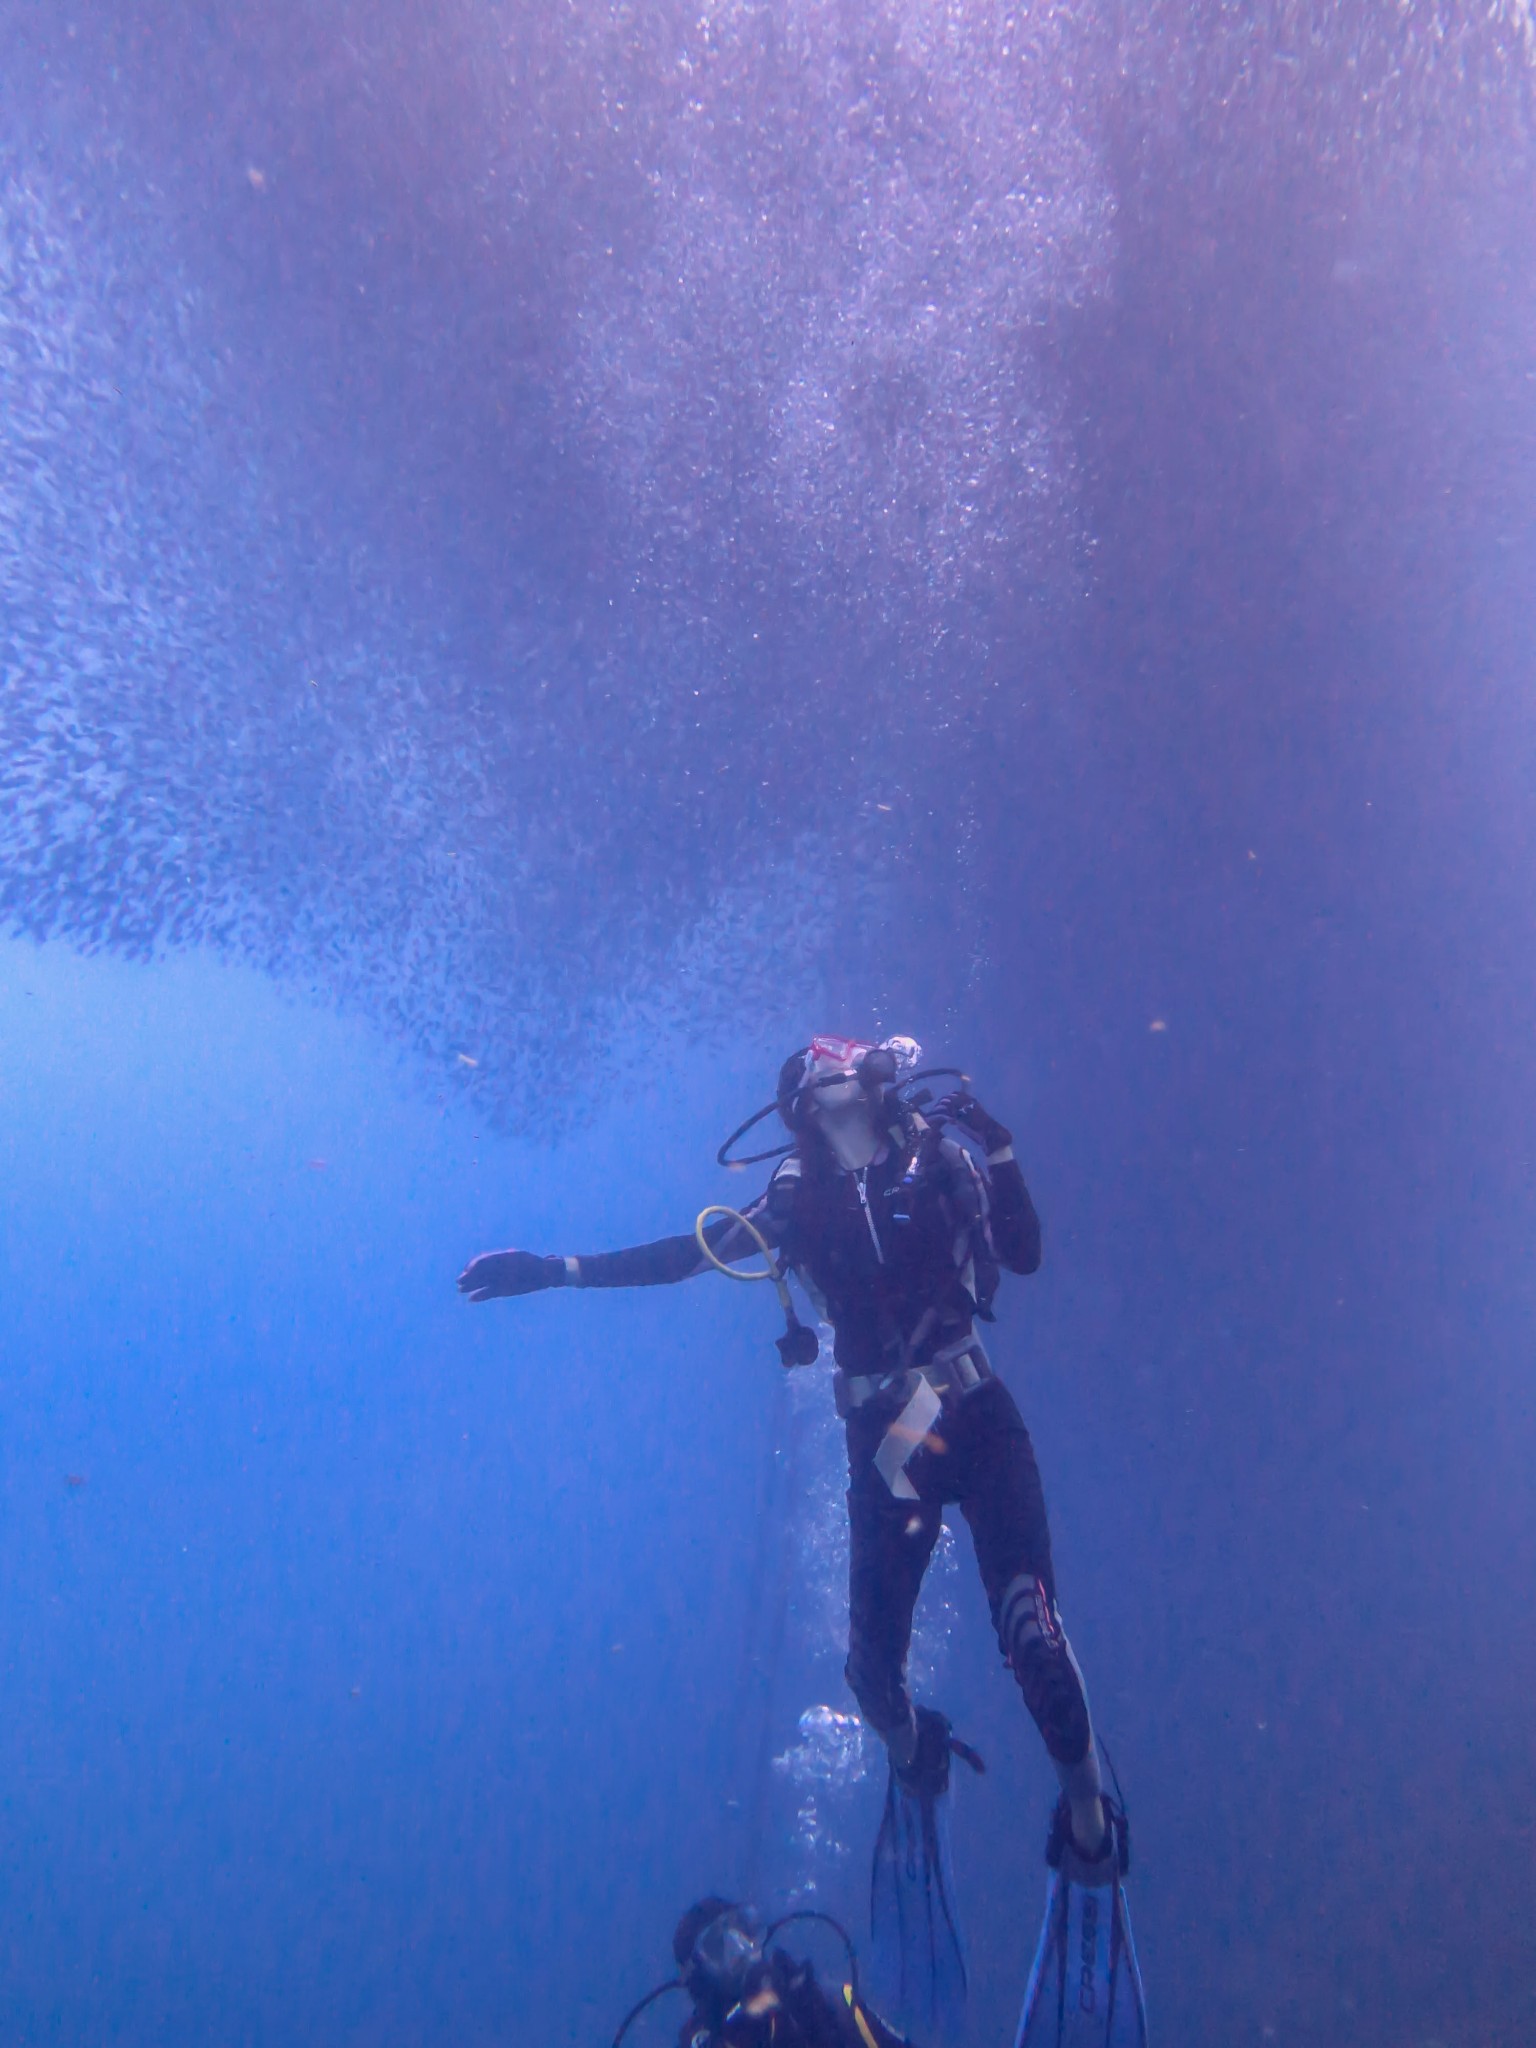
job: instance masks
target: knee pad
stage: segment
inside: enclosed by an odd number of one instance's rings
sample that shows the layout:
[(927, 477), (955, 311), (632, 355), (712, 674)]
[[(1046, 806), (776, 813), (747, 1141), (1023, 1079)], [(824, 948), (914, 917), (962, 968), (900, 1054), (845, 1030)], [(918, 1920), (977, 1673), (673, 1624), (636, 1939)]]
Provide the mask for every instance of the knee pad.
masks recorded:
[(1055, 1763), (1072, 1769), (1086, 1759), (1092, 1745), (1092, 1731), (1085, 1686), (1053, 1600), (1039, 1577), (1021, 1575), (1007, 1586), (998, 1607), (997, 1631), (1002, 1654), (1014, 1673), (1029, 1710)]

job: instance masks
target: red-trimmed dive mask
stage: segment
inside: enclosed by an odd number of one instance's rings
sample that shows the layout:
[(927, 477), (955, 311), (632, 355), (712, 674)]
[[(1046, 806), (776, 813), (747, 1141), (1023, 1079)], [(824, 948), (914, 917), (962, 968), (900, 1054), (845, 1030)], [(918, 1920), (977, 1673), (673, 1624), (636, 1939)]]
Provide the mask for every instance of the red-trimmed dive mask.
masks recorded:
[(892, 1065), (887, 1057), (870, 1063), (877, 1049), (870, 1043), (832, 1035), (814, 1036), (806, 1053), (801, 1079), (795, 1095), (790, 1120), (791, 1128), (799, 1128), (807, 1114), (836, 1113), (859, 1103), (867, 1104), (881, 1083), (889, 1084), (884, 1070)]
[[(718, 1149), (719, 1165), (735, 1168), (782, 1156), (792, 1145), (736, 1157), (733, 1148), (744, 1135), (776, 1111), (793, 1134), (799, 1132), (813, 1103), (830, 1111), (860, 1099), (877, 1108), (883, 1104), (886, 1091), (925, 1077), (916, 1070), (922, 1053), (915, 1039), (897, 1035), (877, 1044), (830, 1034), (819, 1034), (809, 1044), (786, 1060), (780, 1074), (775, 1099), (743, 1122)], [(924, 1073), (958, 1073), (958, 1069), (924, 1069)]]
[(794, 1127), (808, 1108), (833, 1110), (846, 1107), (858, 1098), (877, 1103), (884, 1091), (916, 1068), (922, 1052), (915, 1039), (898, 1036), (876, 1044), (824, 1033), (813, 1037), (804, 1054), (802, 1071), (788, 1119)]
[(869, 1042), (833, 1035), (816, 1035), (812, 1039), (805, 1055), (805, 1073), (808, 1080), (819, 1069), (855, 1070), (875, 1047)]

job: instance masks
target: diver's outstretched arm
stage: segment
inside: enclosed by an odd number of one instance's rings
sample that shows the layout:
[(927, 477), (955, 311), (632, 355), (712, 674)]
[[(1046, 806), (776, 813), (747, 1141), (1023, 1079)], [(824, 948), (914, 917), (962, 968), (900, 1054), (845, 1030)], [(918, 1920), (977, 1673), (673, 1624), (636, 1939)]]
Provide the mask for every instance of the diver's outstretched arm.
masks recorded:
[[(488, 1252), (475, 1256), (458, 1277), (457, 1288), (473, 1302), (518, 1296), (560, 1287), (617, 1288), (672, 1284), (690, 1278), (711, 1267), (691, 1232), (620, 1250), (574, 1257), (545, 1256), (517, 1249)], [(759, 1249), (748, 1232), (731, 1217), (722, 1217), (707, 1225), (703, 1234), (716, 1256), (727, 1263), (750, 1256)], [(769, 1244), (777, 1243), (777, 1231), (766, 1200), (761, 1198), (746, 1213)]]

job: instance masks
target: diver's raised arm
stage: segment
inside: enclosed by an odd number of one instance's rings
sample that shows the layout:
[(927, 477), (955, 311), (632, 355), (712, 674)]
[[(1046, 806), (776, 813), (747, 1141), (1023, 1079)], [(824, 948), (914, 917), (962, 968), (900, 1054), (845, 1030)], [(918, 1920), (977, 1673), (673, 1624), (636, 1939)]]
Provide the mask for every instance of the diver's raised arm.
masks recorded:
[(993, 1117), (968, 1090), (961, 1089), (946, 1096), (935, 1106), (932, 1114), (961, 1124), (980, 1140), (985, 1153), (991, 1197), (990, 1230), (1000, 1264), (1016, 1274), (1027, 1275), (1037, 1271), (1041, 1262), (1042, 1243), (1040, 1222), (1014, 1154), (1012, 1134)]
[[(621, 1288), (674, 1284), (710, 1269), (695, 1234), (689, 1233), (609, 1252), (560, 1257), (513, 1249), (477, 1254), (458, 1277), (457, 1288), (473, 1302), (524, 1295), (553, 1288)], [(757, 1248), (750, 1234), (732, 1217), (721, 1217), (705, 1227), (704, 1236), (715, 1256), (728, 1263), (750, 1256)], [(761, 1199), (746, 1213), (769, 1243), (777, 1242), (775, 1219)]]

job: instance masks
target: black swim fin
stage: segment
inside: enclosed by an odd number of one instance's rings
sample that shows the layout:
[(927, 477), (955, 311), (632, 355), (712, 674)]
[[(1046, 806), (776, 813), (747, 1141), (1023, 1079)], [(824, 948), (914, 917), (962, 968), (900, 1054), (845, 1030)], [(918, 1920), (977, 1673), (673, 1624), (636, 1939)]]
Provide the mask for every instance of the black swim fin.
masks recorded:
[(892, 1766), (873, 1860), (871, 1898), (874, 1966), (904, 2029), (920, 2039), (944, 2040), (963, 2027), (968, 1985), (965, 1946), (956, 1903), (949, 1824), (951, 1754), (959, 1755), (979, 1772), (985, 1768), (976, 1752), (953, 1736), (948, 1718), (933, 1709), (916, 1710), (918, 1744), (912, 1762), (899, 1770)]
[(1044, 1920), (1014, 2048), (1147, 2048), (1147, 2027), (1143, 1989), (1133, 1942), (1123, 1880), (1130, 1859), (1124, 1811), (1106, 1796), (1103, 1804), (1110, 1831), (1101, 1857), (1089, 1864), (1073, 1842), (1065, 1799), (1057, 1807), (1047, 1851), (1050, 1874)]

